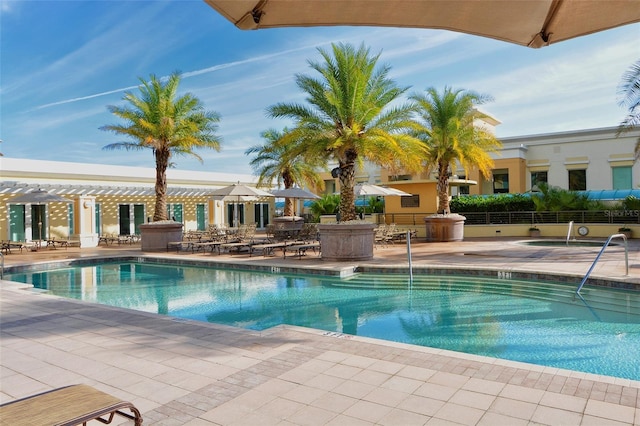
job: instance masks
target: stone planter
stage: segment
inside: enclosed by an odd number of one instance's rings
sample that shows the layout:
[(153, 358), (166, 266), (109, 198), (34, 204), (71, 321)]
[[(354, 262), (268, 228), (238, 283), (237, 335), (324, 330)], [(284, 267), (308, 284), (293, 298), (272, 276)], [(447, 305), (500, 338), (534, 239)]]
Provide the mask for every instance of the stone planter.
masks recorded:
[(625, 235), (626, 238), (628, 239), (632, 238), (632, 231), (630, 230), (619, 230), (618, 233)]
[(182, 223), (171, 221), (159, 221), (143, 224), (142, 223), (139, 227), (141, 235), (141, 251), (166, 251), (169, 242), (173, 242), (182, 241)]
[(426, 226), (426, 237), (428, 242), (437, 242), (462, 241), (464, 237), (464, 222), (467, 218), (458, 214), (449, 214), (447, 215), (434, 215), (426, 217), (424, 219)]
[(529, 232), (529, 236), (533, 238), (539, 238), (541, 235), (541, 233), (539, 229), (530, 229)]
[(321, 244), (321, 253), (322, 259), (332, 261), (342, 261), (369, 260), (373, 258), (374, 238), (374, 234), (375, 224), (364, 222), (342, 222), (344, 223), (322, 224), (318, 224)]

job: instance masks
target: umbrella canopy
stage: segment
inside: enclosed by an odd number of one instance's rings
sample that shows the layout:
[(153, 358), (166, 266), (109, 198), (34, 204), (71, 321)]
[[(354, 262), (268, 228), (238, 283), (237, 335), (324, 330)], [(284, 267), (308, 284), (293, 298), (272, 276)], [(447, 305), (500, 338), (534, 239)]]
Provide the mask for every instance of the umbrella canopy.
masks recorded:
[[(260, 189), (244, 185), (238, 183), (221, 188), (212, 192), (211, 195), (215, 197), (222, 197), (226, 201), (232, 200), (237, 201), (238, 205), (242, 201), (246, 201), (246, 197), (274, 197), (271, 193)], [(233, 210), (234, 216), (233, 221), (233, 225), (237, 227), (239, 224), (237, 205)]]
[(36, 189), (36, 190), (26, 193), (18, 195), (8, 200), (9, 203), (16, 204), (44, 204), (52, 202), (66, 202), (68, 203), (73, 201), (58, 195), (49, 193), (47, 191), (40, 189)]
[(245, 196), (262, 197), (273, 197), (273, 195), (266, 191), (244, 185), (238, 183), (221, 188), (212, 192), (211, 195), (216, 196), (223, 196), (221, 197), (234, 196), (241, 197)]
[(553, 43), (640, 21), (640, 2), (636, 0), (520, 0), (516, 1), (492, 0), (326, 0), (319, 1), (286, 0), (204, 0), (214, 9), (240, 29), (252, 29), (299, 26), (337, 26), (342, 25), (365, 26), (386, 26), (443, 29), (487, 37), (534, 48), (538, 48)]
[(397, 189), (385, 187), (369, 184), (359, 184), (354, 187), (354, 192), (356, 196), (411, 196), (412, 194), (407, 193), (403, 191)]
[(276, 197), (281, 198), (311, 199), (320, 199), (321, 197), (315, 194), (298, 187), (291, 187), (293, 188), (288, 188), (280, 190), (272, 191), (271, 194)]
[[(298, 187), (294, 187), (290, 188), (286, 188), (281, 190), (272, 191), (272, 195), (276, 197), (282, 198), (299, 199), (320, 199), (321, 197), (315, 194)], [(293, 217), (295, 217), (295, 206), (293, 206)]]

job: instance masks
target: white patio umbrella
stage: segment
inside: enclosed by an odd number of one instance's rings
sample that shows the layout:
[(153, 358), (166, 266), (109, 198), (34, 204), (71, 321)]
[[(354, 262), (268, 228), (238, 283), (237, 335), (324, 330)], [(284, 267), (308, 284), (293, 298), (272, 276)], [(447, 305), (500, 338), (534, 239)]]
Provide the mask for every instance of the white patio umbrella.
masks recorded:
[[(233, 200), (238, 202), (238, 205), (241, 200), (246, 202), (246, 197), (274, 197), (270, 192), (238, 183), (221, 188), (212, 192), (211, 195), (215, 197), (220, 197), (225, 200)], [(238, 215), (237, 208), (234, 208), (234, 226), (238, 227)]]
[[(8, 200), (9, 203), (14, 204), (26, 204), (45, 205), (52, 202), (59, 202), (70, 203), (73, 201), (59, 195), (50, 193), (42, 189), (36, 189), (32, 191), (14, 196)], [(38, 221), (39, 239), (42, 240), (42, 217), (38, 217)], [(49, 228), (50, 228), (50, 222), (48, 220)], [(50, 236), (50, 229), (48, 233)]]
[[(276, 190), (271, 192), (272, 195), (278, 198), (282, 198), (303, 199), (320, 199), (321, 197), (311, 192), (298, 187), (293, 187), (291, 188), (287, 188), (280, 190)], [(293, 215), (295, 218), (295, 210)]]
[(640, 2), (635, 0), (409, 0), (248, 0), (206, 0), (204, 1), (241, 30), (284, 27), (337, 26), (380, 26), (443, 29), (487, 37), (534, 48), (538, 48), (546, 45), (640, 21)]
[[(412, 194), (393, 188), (385, 187), (380, 186), (371, 184), (357, 184), (354, 188), (354, 193), (356, 197), (361, 196), (365, 197), (368, 196), (412, 196)], [(386, 206), (383, 209), (383, 214), (385, 214)]]

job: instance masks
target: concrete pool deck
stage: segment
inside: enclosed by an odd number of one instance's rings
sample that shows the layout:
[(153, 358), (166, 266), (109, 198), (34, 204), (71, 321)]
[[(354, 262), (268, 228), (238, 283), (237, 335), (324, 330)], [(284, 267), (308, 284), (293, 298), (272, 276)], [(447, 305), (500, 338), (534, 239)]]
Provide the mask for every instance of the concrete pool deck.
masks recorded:
[[(640, 382), (514, 362), (296, 327), (282, 326), (260, 332), (184, 320), (65, 299), (21, 289), (19, 285), (3, 282), (0, 286), (0, 403), (65, 385), (85, 383), (134, 403), (142, 412), (146, 425), (455, 425), (640, 425)], [(512, 239), (500, 238), (447, 243), (412, 243), (413, 267), (435, 266), (510, 271), (554, 272), (584, 277), (600, 248), (554, 247), (527, 247)], [(341, 262), (325, 262), (313, 254), (299, 258), (172, 252), (152, 256), (202, 259), (225, 262), (325, 269), (352, 268)], [(142, 254), (137, 246), (118, 245), (91, 249), (62, 249), (6, 254), (5, 267), (42, 261), (98, 256)], [(629, 276), (625, 276), (624, 251), (618, 246), (607, 249), (594, 269), (592, 276), (640, 284), (640, 241), (629, 240)], [(359, 263), (397, 268), (407, 264), (406, 245), (375, 248), (374, 260)]]

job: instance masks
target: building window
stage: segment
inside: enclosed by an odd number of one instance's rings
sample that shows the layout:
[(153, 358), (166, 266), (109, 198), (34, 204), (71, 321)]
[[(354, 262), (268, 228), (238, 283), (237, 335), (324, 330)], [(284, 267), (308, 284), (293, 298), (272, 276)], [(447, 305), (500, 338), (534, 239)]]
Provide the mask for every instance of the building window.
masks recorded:
[(404, 196), (400, 197), (401, 203), (401, 207), (404, 208), (416, 208), (420, 206), (420, 201), (419, 194), (415, 195), (409, 196)]
[(95, 226), (94, 231), (97, 234), (102, 235), (101, 211), (101, 204), (99, 203), (95, 203), (95, 218), (94, 222)]
[(509, 179), (508, 170), (504, 169), (499, 170), (494, 170), (493, 175), (493, 194), (500, 193), (509, 193)]
[[(457, 194), (460, 195), (469, 195), (470, 193), (470, 186), (468, 185), (459, 185), (458, 187)], [(466, 175), (460, 175), (459, 174), (458, 179), (462, 180), (466, 180)]]
[(612, 189), (632, 189), (632, 166), (625, 166), (623, 167), (612, 167), (612, 177), (613, 185)]
[(167, 213), (168, 217), (177, 222), (183, 222), (183, 208), (182, 204), (173, 204), (169, 203), (171, 204), (167, 204)]
[(533, 189), (542, 183), (548, 183), (548, 172), (546, 171), (538, 171), (534, 172), (531, 172), (531, 188)]
[(579, 191), (583, 191), (587, 189), (586, 178), (586, 169), (578, 169), (574, 170), (569, 170), (568, 173), (569, 186), (568, 190)]

